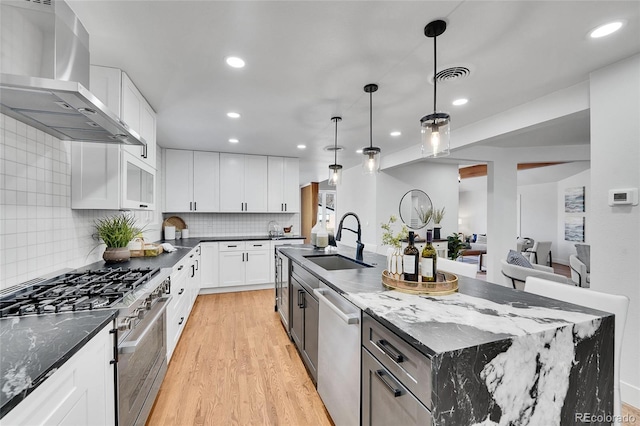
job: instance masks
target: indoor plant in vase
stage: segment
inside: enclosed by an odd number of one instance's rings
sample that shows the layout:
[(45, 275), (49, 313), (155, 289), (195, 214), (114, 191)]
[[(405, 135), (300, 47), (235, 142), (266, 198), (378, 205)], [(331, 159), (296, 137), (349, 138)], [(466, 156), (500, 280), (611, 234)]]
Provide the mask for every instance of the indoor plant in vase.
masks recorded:
[(391, 215), (387, 223), (382, 223), (381, 226), (384, 232), (382, 234), (382, 244), (390, 246), (390, 248), (387, 253), (387, 270), (392, 277), (397, 280), (402, 279), (403, 269), (403, 262), (402, 240), (408, 238), (408, 229), (406, 225), (402, 225), (401, 231), (394, 235), (392, 228), (392, 224), (396, 222), (397, 218), (393, 215)]
[(123, 213), (115, 216), (95, 220), (96, 236), (107, 246), (103, 254), (103, 259), (108, 263), (122, 262), (130, 260), (130, 252), (128, 246), (129, 242), (135, 238), (142, 230), (136, 226), (134, 217)]
[(441, 226), (440, 223), (442, 220), (444, 216), (445, 211), (445, 207), (440, 208), (442, 209), (434, 209), (433, 215), (434, 229), (434, 233), (433, 238), (434, 240), (438, 240), (441, 238), (440, 233)]

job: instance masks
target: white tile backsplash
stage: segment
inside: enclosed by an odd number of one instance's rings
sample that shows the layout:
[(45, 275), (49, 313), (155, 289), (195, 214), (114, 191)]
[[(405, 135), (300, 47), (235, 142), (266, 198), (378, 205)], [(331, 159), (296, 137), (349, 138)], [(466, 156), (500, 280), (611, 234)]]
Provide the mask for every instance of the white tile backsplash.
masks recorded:
[(292, 233), (296, 235), (300, 235), (300, 214), (296, 213), (241, 213), (237, 214), (231, 213), (183, 213), (181, 214), (164, 214), (165, 218), (172, 216), (178, 216), (185, 222), (189, 230), (190, 237), (236, 236), (262, 236), (267, 235), (269, 222), (273, 220), (279, 223), (281, 227), (287, 227), (293, 225)]
[[(60, 140), (7, 116), (0, 114), (0, 289), (24, 282), (66, 268), (75, 268), (100, 260), (104, 248), (92, 237), (94, 220), (119, 212), (108, 210), (71, 210), (70, 142)], [(136, 213), (136, 219), (153, 213)], [(155, 238), (160, 238), (157, 231)]]

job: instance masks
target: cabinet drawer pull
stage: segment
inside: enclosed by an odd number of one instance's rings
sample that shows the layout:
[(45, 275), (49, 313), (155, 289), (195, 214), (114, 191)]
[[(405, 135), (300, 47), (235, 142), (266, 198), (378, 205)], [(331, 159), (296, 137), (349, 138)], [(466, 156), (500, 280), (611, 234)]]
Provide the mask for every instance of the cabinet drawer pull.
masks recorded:
[(193, 263), (191, 266), (192, 272), (191, 277), (192, 279), (195, 275), (195, 266)]
[(298, 290), (298, 307), (303, 309), (304, 307), (304, 290)]
[(140, 204), (139, 207), (142, 208), (148, 208), (148, 205), (142, 204)]
[(287, 203), (285, 203), (284, 206), (284, 211), (288, 211)]
[(178, 292), (178, 296), (179, 295), (183, 294), (184, 290), (184, 288), (180, 288), (182, 289)]
[(147, 145), (144, 145), (142, 148), (142, 150), (141, 157), (146, 159), (148, 156)]
[(194, 211), (198, 210), (197, 209), (197, 202), (194, 201)]
[(237, 247), (237, 245), (227, 245), (228, 248), (233, 248)]
[(246, 253), (246, 260), (248, 263), (249, 259), (249, 253)]
[(181, 317), (179, 323), (178, 321), (178, 325), (181, 325), (184, 321), (184, 317)]
[(401, 352), (399, 351), (392, 345), (387, 341), (383, 339), (377, 341), (377, 345), (384, 353), (397, 363), (401, 363), (405, 361), (405, 358)]
[(190, 206), (189, 210), (192, 211), (193, 209), (193, 202), (190, 202)]
[(396, 398), (401, 396), (402, 395), (402, 391), (393, 385), (388, 382), (387, 381), (383, 376), (387, 373), (383, 370), (377, 370), (376, 369), (375, 374), (378, 378), (388, 389), (393, 395)]
[(178, 267), (178, 271), (182, 270), (184, 265), (182, 265)]

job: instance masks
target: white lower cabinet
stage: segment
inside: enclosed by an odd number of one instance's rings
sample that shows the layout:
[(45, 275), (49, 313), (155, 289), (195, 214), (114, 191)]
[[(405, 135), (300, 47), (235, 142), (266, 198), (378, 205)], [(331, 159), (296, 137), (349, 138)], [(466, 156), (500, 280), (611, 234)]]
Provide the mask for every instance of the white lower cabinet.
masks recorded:
[(219, 276), (218, 271), (219, 251), (218, 249), (219, 243), (215, 242), (204, 242), (200, 244), (201, 250), (200, 270), (201, 272), (201, 289), (215, 288), (219, 286)]
[(114, 324), (110, 323), (103, 329), (19, 404), (2, 418), (1, 425), (115, 425), (115, 410), (114, 365), (110, 363), (114, 354), (114, 335), (109, 333)]
[(262, 284), (272, 282), (270, 274), (273, 259), (270, 242), (266, 240), (258, 241), (237, 241), (220, 243), (219, 250), (219, 287), (227, 287)]
[(171, 275), (171, 292), (172, 298), (167, 308), (167, 324), (166, 329), (167, 336), (166, 340), (167, 344), (167, 361), (169, 361), (178, 342), (194, 303), (200, 289), (200, 247), (198, 246), (176, 264)]

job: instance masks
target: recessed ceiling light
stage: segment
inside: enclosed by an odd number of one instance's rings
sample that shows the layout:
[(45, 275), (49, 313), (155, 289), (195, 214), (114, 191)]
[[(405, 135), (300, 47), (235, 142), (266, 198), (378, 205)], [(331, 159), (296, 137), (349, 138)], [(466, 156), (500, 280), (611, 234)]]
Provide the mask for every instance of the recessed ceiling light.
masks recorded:
[(390, 134), (390, 136), (397, 137), (401, 135), (401, 132), (399, 131), (392, 131)]
[(236, 112), (228, 112), (227, 115), (230, 118), (240, 118), (240, 114)]
[(457, 99), (452, 102), (453, 105), (458, 106), (466, 104), (468, 101), (468, 99), (464, 98), (459, 98), (461, 99)]
[(235, 138), (232, 138), (228, 140), (230, 143), (239, 143), (239, 140)]
[(357, 151), (356, 149), (356, 153), (361, 154), (362, 154), (363, 150), (362, 149), (358, 149)]
[(231, 56), (226, 58), (226, 63), (230, 66), (234, 68), (243, 68), (245, 65), (245, 61), (242, 59), (238, 57)]
[(300, 149), (305, 149), (306, 147), (306, 145), (302, 144), (297, 145), (297, 148)]
[(613, 33), (621, 28), (623, 24), (619, 21), (603, 24), (592, 31), (591, 30), (590, 37), (593, 38), (597, 38), (604, 37)]

